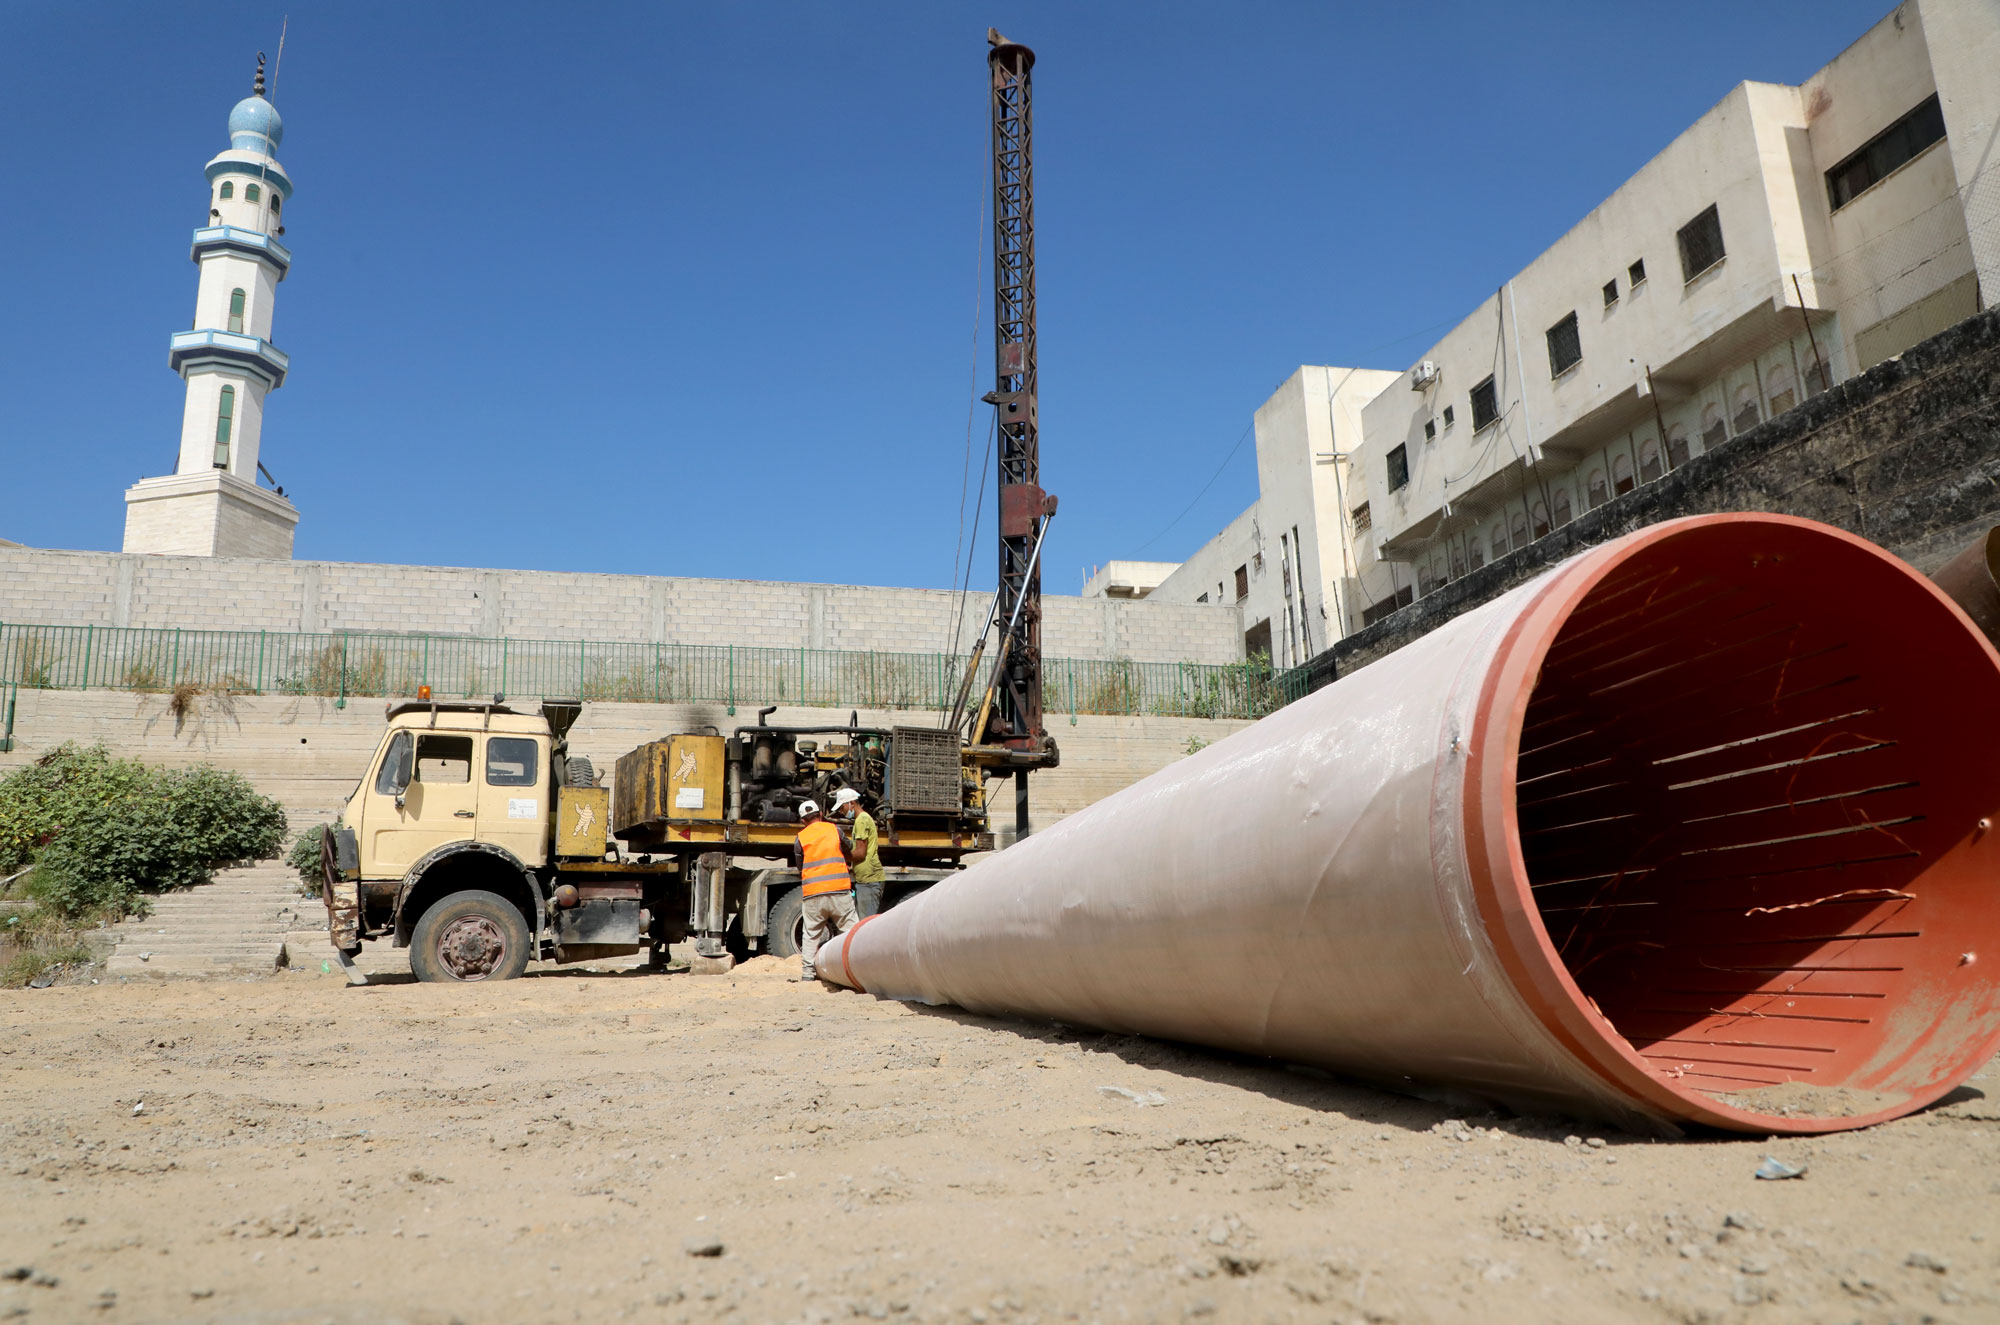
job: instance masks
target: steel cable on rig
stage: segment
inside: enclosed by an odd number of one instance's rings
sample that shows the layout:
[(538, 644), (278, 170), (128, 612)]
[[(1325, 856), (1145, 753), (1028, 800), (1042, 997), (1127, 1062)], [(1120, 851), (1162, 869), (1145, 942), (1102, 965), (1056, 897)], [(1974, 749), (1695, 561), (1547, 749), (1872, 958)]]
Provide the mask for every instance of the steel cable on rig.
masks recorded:
[[(965, 543), (964, 508), (969, 481), (972, 437), (980, 393), (978, 388), (980, 331), (983, 299), (984, 246), (986, 238), (987, 196), (989, 191), (991, 166), (989, 160), (986, 173), (982, 174), (976, 226), (971, 377), (953, 570), (947, 586), (959, 584), (961, 558), (965, 559), (969, 576), (970, 550)], [(962, 628), (964, 596), (961, 592), (951, 630), (943, 651), (948, 654), (955, 653), (958, 635)], [(977, 534), (977, 519), (974, 531), (975, 542)]]

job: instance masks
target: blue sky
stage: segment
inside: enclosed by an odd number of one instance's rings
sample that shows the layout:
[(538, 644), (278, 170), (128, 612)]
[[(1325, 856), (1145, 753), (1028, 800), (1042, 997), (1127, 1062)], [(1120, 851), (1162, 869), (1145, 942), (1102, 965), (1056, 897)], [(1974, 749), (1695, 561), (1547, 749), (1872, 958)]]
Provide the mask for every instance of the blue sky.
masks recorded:
[[(1046, 558), (1046, 588), (1075, 593), (1090, 562), (1186, 556), (1256, 497), (1252, 445), (1236, 447), (1256, 406), (1301, 362), (1400, 368), (1741, 80), (1800, 81), (1887, 13), (1887, 0), (1692, 0), (1667, 15), (1646, 4), (739, 3), (651, 5), (260, 4), (0, 5), (0, 171), (11, 202), (0, 219), (0, 536), (44, 547), (117, 548), (127, 484), (173, 467), (183, 386), (166, 367), (166, 337), (191, 318), (196, 279), (187, 237), (207, 212), (202, 163), (226, 145), (225, 116), (291, 14), (275, 98), (288, 126), (280, 157), (296, 182), (274, 338), (295, 366), (267, 408), (263, 459), (301, 508), (298, 557), (945, 587), (951, 581), (970, 400), (992, 386), (987, 267), (985, 26), (1034, 46), (1044, 485), (1063, 499)], [(990, 499), (971, 582), (989, 587), (994, 558)], [(975, 467), (990, 410), (972, 414)]]

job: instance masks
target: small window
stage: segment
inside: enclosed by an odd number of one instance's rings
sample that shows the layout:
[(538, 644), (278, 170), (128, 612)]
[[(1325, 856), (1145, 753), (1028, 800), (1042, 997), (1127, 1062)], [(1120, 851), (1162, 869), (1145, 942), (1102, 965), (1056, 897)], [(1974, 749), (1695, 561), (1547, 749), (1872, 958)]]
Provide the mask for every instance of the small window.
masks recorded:
[(1774, 417), (1788, 411), (1795, 404), (1795, 394), (1790, 367), (1780, 364), (1766, 376), (1764, 386), (1767, 396), (1770, 416)]
[(1934, 94), (1858, 150), (1826, 173), (1830, 209), (1837, 210), (1935, 143), (1945, 138), (1945, 125), (1938, 96)]
[(1534, 537), (1539, 538), (1547, 535), (1551, 530), (1549, 516), (1547, 507), (1542, 502), (1536, 502), (1532, 509)]
[(1486, 559), (1484, 550), (1478, 539), (1475, 537), (1468, 540), (1468, 550), (1469, 562), (1471, 570), (1476, 571), (1482, 568)]
[(1454, 408), (1451, 406), (1445, 406), (1442, 413), (1443, 426), (1447, 431), (1453, 426), (1454, 420)]
[(1437, 432), (1437, 425), (1435, 420), (1427, 420), (1424, 425), (1424, 433), (1426, 441), (1434, 440)]
[(1356, 533), (1366, 531), (1372, 527), (1372, 516), (1369, 502), (1364, 502), (1351, 510), (1352, 527)]
[(227, 329), (235, 334), (244, 332), (245, 292), (242, 288), (233, 289), (230, 297)]
[(235, 390), (233, 386), (226, 385), (221, 388), (218, 405), (213, 464), (216, 468), (227, 469), (230, 461), (230, 446), (233, 428), (233, 413), (235, 401)]
[(1805, 396), (1809, 399), (1819, 394), (1826, 389), (1825, 377), (1817, 360), (1805, 369)]
[(395, 795), (407, 787), (411, 776), (411, 757), (413, 745), (411, 732), (399, 729), (392, 737), (381, 764), (375, 783), (376, 794)]
[(1552, 378), (1560, 377), (1581, 360), (1580, 336), (1576, 314), (1572, 312), (1547, 331), (1546, 335)]
[(1235, 572), (1235, 581), (1236, 597), (1238, 602), (1247, 597), (1249, 584), (1247, 566), (1239, 566)]
[(1690, 282), (1723, 260), (1726, 255), (1717, 207), (1712, 205), (1678, 231), (1678, 241), (1685, 282)]
[(1643, 260), (1635, 260), (1628, 268), (1628, 287), (1636, 287), (1645, 282), (1646, 278), (1645, 266)]
[(1732, 420), (1732, 433), (1739, 434), (1748, 431), (1756, 426), (1761, 421), (1754, 387), (1747, 383), (1738, 388), (1736, 410)]
[(1438, 586), (1438, 582), (1435, 572), (1429, 562), (1419, 566), (1417, 591), (1419, 596), (1427, 596), (1435, 591)]
[(1690, 448), (1685, 428), (1678, 424), (1669, 430), (1667, 445), (1667, 459), (1670, 468), (1678, 468), (1686, 464), (1690, 457)]
[(1454, 580), (1462, 577), (1466, 573), (1463, 552), (1458, 544), (1454, 542), (1448, 547), (1448, 566), (1450, 579)]
[(1409, 470), (1406, 446), (1400, 445), (1387, 453), (1387, 472), (1388, 488), (1392, 493), (1407, 486), (1409, 482)]
[(1703, 410), (1702, 439), (1705, 449), (1713, 449), (1726, 441), (1728, 436), (1723, 409), (1719, 404), (1711, 403)]
[(1588, 479), (1587, 490), (1587, 508), (1593, 510), (1602, 506), (1610, 499), (1603, 471), (1592, 471)]
[(538, 783), (537, 742), (528, 738), (493, 737), (488, 740), (485, 775), (488, 786), (531, 787)]
[(1573, 517), (1571, 499), (1568, 489), (1564, 487), (1558, 487), (1553, 494), (1552, 498), (1555, 527), (1560, 528), (1568, 524)]
[(254, 183), (246, 185), (244, 196), (247, 203), (258, 203), (261, 199), (260, 187)]
[(233, 181), (225, 181), (221, 184), (218, 196), (220, 200), (229, 200), (234, 198), (234, 188)]
[(1662, 476), (1661, 454), (1657, 441), (1649, 437), (1641, 444), (1639, 472), (1641, 482), (1652, 482)]
[(1632, 491), (1635, 485), (1632, 461), (1628, 455), (1621, 454), (1614, 457), (1612, 468), (1613, 490), (1618, 495), (1623, 495)]
[(275, 192), (271, 195), (270, 202), (270, 208), (274, 216), (279, 214), (281, 206), (281, 196)]
[(1196, 602), (1202, 604), (1210, 603), (1210, 596), (1205, 590), (1202, 594), (1198, 595)]
[(1492, 424), (1498, 419), (1497, 398), (1493, 377), (1489, 377), (1471, 389), (1470, 400), (1473, 427), (1478, 431)]
[(416, 749), (416, 781), (436, 785), (469, 784), (471, 780), (473, 739), (469, 737), (424, 734), (419, 738)]
[(1517, 550), (1526, 547), (1529, 541), (1528, 518), (1526, 512), (1514, 512), (1510, 520), (1510, 530), (1513, 547)]
[(1493, 559), (1497, 561), (1507, 555), (1509, 551), (1507, 532), (1503, 522), (1496, 525), (1493, 531), (1491, 541), (1491, 548)]
[(1619, 301), (1619, 288), (1615, 278), (1603, 285), (1603, 303), (1606, 308), (1616, 305)]

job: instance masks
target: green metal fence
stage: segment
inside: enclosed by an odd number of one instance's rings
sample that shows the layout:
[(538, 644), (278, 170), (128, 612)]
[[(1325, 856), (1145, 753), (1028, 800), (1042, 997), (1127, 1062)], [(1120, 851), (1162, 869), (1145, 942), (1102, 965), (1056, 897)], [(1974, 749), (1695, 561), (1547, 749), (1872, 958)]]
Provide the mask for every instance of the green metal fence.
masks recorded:
[[(0, 687), (169, 692), (186, 685), (238, 693), (358, 697), (413, 696), (425, 684), (439, 697), (580, 696), (586, 700), (641, 702), (721, 702), (730, 706), (767, 704), (936, 710), (949, 709), (965, 665), (964, 655), (368, 633), (301, 633), (0, 624)], [(1288, 700), (1260, 662), (1223, 664), (1045, 659), (1045, 701), (1050, 714), (1142, 714), (1256, 719)]]

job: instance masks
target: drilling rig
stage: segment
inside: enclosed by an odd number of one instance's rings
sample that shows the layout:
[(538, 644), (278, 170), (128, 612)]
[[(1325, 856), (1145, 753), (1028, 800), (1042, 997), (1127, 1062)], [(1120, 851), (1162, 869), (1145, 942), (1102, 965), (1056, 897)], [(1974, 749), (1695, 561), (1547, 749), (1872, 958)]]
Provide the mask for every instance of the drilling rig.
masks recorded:
[[(996, 384), (982, 399), (996, 408), (999, 545), (998, 585), (991, 622), (1001, 629), (990, 682), (966, 733), (966, 760), (994, 774), (1014, 774), (1016, 840), (1028, 836), (1028, 773), (1058, 764), (1060, 753), (1045, 728), (1042, 695), (1040, 552), (1058, 501), (1039, 484), (1032, 108), (1033, 51), (989, 28), (994, 300)], [(967, 692), (986, 639), (983, 632), (967, 672)], [(957, 723), (962, 705), (955, 706), (950, 722)]]

